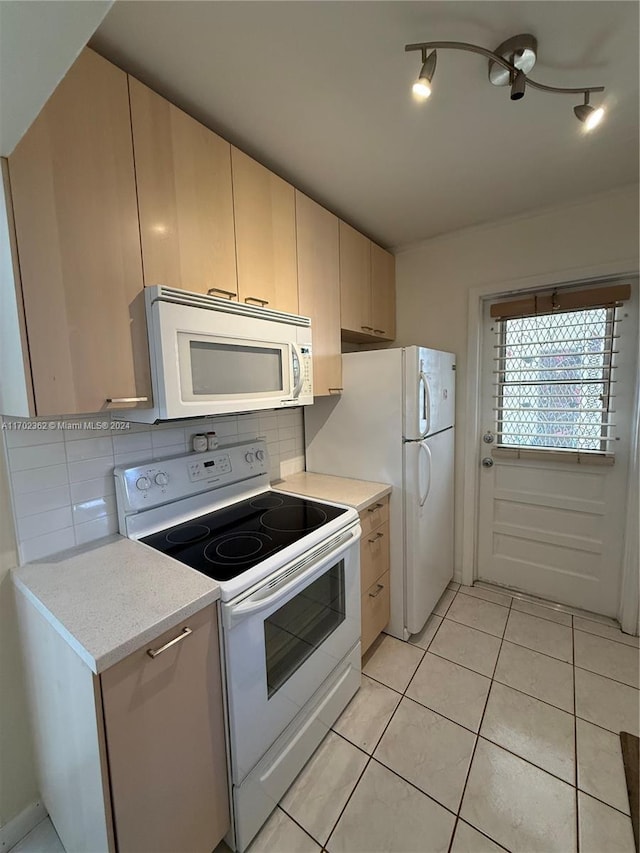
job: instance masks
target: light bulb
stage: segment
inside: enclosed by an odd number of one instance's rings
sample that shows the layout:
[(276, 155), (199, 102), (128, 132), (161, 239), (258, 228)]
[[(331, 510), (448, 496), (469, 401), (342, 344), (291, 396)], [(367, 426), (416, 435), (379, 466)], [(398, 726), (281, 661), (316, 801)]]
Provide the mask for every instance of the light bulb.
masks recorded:
[(425, 79), (420, 79), (413, 84), (412, 91), (413, 93), (418, 99), (423, 100), (427, 99), (431, 94), (431, 86), (429, 82)]
[(585, 121), (585, 126), (587, 130), (591, 130), (595, 128), (601, 121), (604, 116), (604, 112), (605, 112), (603, 108), (598, 108), (591, 112)]
[(586, 102), (584, 104), (574, 107), (574, 113), (579, 120), (584, 123), (586, 132), (595, 128), (601, 121), (605, 112), (603, 108), (595, 108)]

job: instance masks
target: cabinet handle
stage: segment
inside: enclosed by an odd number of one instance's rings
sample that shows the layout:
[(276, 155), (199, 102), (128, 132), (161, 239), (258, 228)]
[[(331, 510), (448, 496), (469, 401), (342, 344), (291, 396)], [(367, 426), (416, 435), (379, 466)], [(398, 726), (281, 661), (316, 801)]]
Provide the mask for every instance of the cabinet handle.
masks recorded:
[(185, 639), (188, 635), (192, 634), (192, 629), (185, 627), (179, 635), (162, 646), (157, 649), (148, 649), (147, 653), (151, 658), (155, 658), (168, 649), (179, 642)]
[(218, 288), (210, 288), (206, 291), (208, 295), (212, 295), (216, 293), (222, 294), (230, 300), (237, 298), (237, 293), (230, 291)]
[(373, 329), (374, 333), (379, 334), (386, 334), (386, 330), (377, 329)]
[(142, 397), (134, 397), (112, 398), (106, 398), (106, 402), (110, 404), (129, 403), (148, 402), (148, 397), (144, 396)]
[(373, 507), (369, 507), (368, 506), (367, 511), (371, 513), (376, 511), (381, 508), (385, 505), (382, 503), (377, 503), (372, 506)]
[(372, 544), (379, 540), (379, 539), (384, 537), (384, 534), (380, 532), (377, 532), (375, 536), (371, 539), (368, 539), (368, 542)]
[(343, 389), (342, 387), (336, 387), (334, 388), (328, 388), (328, 390), (330, 394), (336, 393), (340, 393), (344, 390)]
[(378, 596), (383, 590), (385, 585), (379, 584), (376, 585), (376, 590), (375, 592), (371, 592), (369, 593), (369, 597), (373, 597), (374, 598)]
[(246, 297), (243, 301), (247, 304), (251, 302), (255, 302), (257, 303), (262, 307), (269, 304), (269, 300), (264, 300), (260, 298), (254, 297)]
[(373, 328), (374, 327), (364, 326), (365, 325), (361, 326), (361, 329), (365, 331), (374, 331)]

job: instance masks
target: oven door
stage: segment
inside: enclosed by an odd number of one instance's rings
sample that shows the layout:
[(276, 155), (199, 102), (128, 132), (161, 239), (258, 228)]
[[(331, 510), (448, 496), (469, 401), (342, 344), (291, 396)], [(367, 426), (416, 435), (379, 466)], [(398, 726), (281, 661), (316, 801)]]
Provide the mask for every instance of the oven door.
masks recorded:
[(335, 537), (335, 548), (326, 543), (278, 572), (275, 579), (263, 585), (240, 601), (222, 604), (233, 782), (239, 784), (359, 640), (360, 632), (359, 523)]

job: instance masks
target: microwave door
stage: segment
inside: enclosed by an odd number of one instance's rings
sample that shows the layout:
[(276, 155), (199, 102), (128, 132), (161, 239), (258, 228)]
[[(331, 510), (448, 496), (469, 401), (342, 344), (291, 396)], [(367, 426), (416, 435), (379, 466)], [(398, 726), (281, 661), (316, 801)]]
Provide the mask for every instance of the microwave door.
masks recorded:
[(289, 343), (259, 341), (210, 335), (198, 335), (188, 332), (178, 332), (178, 354), (179, 394), (177, 404), (203, 410), (202, 414), (278, 407), (286, 399), (290, 399), (292, 395), (292, 371)]

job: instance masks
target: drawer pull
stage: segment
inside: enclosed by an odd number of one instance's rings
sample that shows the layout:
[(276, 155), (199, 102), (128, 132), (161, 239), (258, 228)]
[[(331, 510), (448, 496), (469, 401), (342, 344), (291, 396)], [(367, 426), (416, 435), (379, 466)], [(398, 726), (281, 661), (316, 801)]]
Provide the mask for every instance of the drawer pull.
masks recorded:
[(371, 513), (376, 511), (384, 507), (384, 503), (377, 503), (372, 506), (373, 507), (368, 507), (367, 511)]
[(369, 593), (369, 597), (373, 597), (374, 598), (378, 596), (383, 590), (385, 585), (379, 584), (376, 585), (376, 590), (375, 592), (371, 592)]
[(361, 329), (365, 331), (369, 331), (372, 332), (374, 327), (364, 326), (365, 325), (361, 326)]
[(269, 301), (260, 298), (254, 297), (249, 296), (244, 299), (245, 304), (252, 302), (258, 303), (262, 307), (263, 307), (269, 304)]
[(155, 658), (168, 649), (179, 642), (185, 639), (188, 635), (192, 634), (192, 629), (185, 627), (179, 635), (162, 646), (157, 649), (148, 649), (147, 653), (151, 658)]
[(213, 295), (217, 293), (226, 296), (230, 300), (237, 298), (237, 294), (234, 292), (226, 290), (219, 288), (210, 288), (206, 291), (208, 295)]
[(374, 333), (379, 334), (386, 334), (386, 330), (376, 329), (374, 329)]
[(378, 541), (379, 539), (384, 537), (384, 534), (381, 532), (377, 532), (373, 538), (369, 539), (368, 538), (368, 542), (372, 544)]
[(110, 404), (148, 402), (148, 397), (144, 396), (145, 397), (133, 397), (111, 398), (106, 398), (106, 402)]
[(342, 387), (337, 387), (333, 388), (328, 388), (328, 390), (330, 394), (337, 393), (342, 393), (343, 389)]

